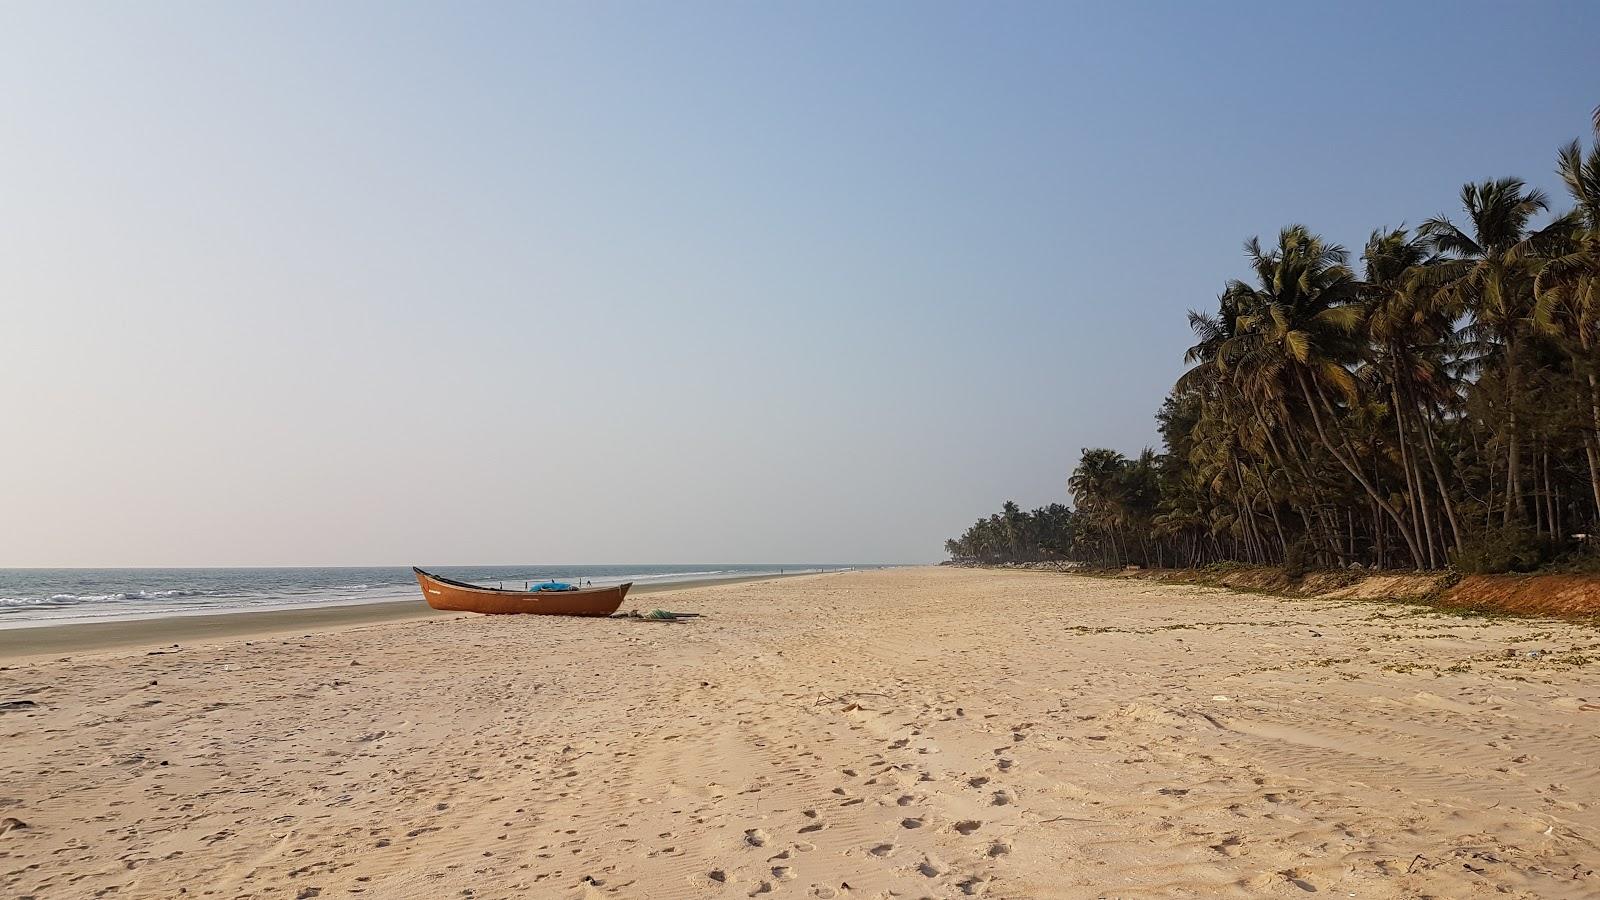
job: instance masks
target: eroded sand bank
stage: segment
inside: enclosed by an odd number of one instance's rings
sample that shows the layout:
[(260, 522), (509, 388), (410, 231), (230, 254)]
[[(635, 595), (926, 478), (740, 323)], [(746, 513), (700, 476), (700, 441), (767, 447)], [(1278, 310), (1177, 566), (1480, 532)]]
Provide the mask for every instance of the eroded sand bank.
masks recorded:
[(149, 656), (142, 648), (15, 664), (0, 673), (0, 735), (0, 813), (27, 826), (0, 826), (0, 892), (9, 897), (689, 897), (816, 896), (822, 897), (1463, 896), (1582, 897), (1600, 894), (1600, 633), (1576, 624), (1444, 617), (1363, 601), (1279, 600), (1212, 589), (1023, 572), (911, 569), (696, 588), (652, 597), (651, 604), (706, 614), (692, 624), (470, 617), (397, 622), (291, 636), (240, 637)]

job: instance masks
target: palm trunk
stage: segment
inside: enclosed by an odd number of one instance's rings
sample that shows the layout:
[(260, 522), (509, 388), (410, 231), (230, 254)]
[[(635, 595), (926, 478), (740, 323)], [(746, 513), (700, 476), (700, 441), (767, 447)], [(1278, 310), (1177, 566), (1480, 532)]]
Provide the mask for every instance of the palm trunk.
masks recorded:
[(1273, 500), (1264, 475), (1261, 471), (1259, 464), (1253, 467), (1264, 494), (1279, 542), (1284, 560), (1287, 560), (1289, 544), (1284, 532), (1275, 501)]
[[(1348, 458), (1334, 445), (1325, 428), (1318, 407), (1318, 399), (1325, 407), (1331, 419), (1333, 415), (1333, 408), (1318, 384), (1314, 387), (1308, 383), (1305, 373), (1298, 366), (1294, 369), (1307, 403), (1312, 410), (1313, 420), (1319, 436), (1329, 451), (1383, 510), (1394, 523), (1406, 543), (1414, 565), (1420, 567), (1422, 563), (1422, 556), (1400, 514), (1380, 493), (1353, 462), (1353, 454)], [(1348, 443), (1344, 452), (1349, 453)]]
[(1596, 450), (1600, 442), (1600, 437), (1588, 437), (1585, 442), (1585, 448), (1590, 477), (1591, 487), (1593, 491), (1596, 512), (1594, 520), (1595, 525), (1600, 528), (1600, 450)]
[(1507, 457), (1507, 502), (1503, 516), (1503, 526), (1509, 526), (1514, 517), (1520, 521), (1523, 517), (1521, 485), (1520, 481), (1521, 449), (1516, 411), (1517, 391), (1520, 380), (1517, 353), (1518, 345), (1514, 333), (1507, 340), (1506, 381), (1507, 402), (1506, 406), (1509, 442)]
[[(1293, 445), (1295, 453), (1291, 458), (1296, 466), (1300, 468), (1305, 478), (1316, 518), (1321, 527), (1320, 539), (1338, 566), (1343, 567), (1347, 562), (1337, 535), (1337, 523), (1329, 520), (1327, 512), (1319, 502), (1314, 478), (1311, 474), (1306, 462), (1310, 454), (1295, 431), (1286, 428), (1285, 433)], [(1308, 532), (1315, 538), (1315, 532)]]
[(1559, 541), (1561, 537), (1560, 530), (1557, 520), (1557, 509), (1550, 469), (1550, 455), (1547, 443), (1543, 453), (1542, 463), (1544, 487), (1544, 498), (1546, 510), (1546, 522), (1551, 534), (1552, 539)]
[(1547, 531), (1544, 513), (1544, 490), (1542, 486), (1540, 471), (1540, 461), (1542, 457), (1542, 442), (1535, 442), (1532, 449), (1531, 479), (1532, 483), (1527, 496), (1527, 500), (1531, 501), (1534, 533), (1538, 535)]
[(1594, 370), (1594, 354), (1588, 328), (1579, 327), (1579, 335), (1585, 363), (1589, 368), (1586, 374), (1590, 396), (1592, 422), (1594, 427), (1593, 433), (1585, 443), (1591, 486), (1596, 509), (1595, 527), (1600, 531), (1600, 388)]
[(1439, 568), (1439, 557), (1437, 553), (1438, 543), (1435, 538), (1434, 513), (1428, 498), (1423, 491), (1423, 479), (1414, 454), (1411, 460), (1413, 471), (1413, 477), (1418, 489), (1421, 514), (1422, 524), (1427, 550), (1429, 568)]
[(1260, 535), (1258, 530), (1254, 511), (1248, 495), (1248, 487), (1245, 481), (1242, 467), (1236, 455), (1230, 452), (1229, 459), (1238, 488), (1238, 500), (1240, 515), (1244, 522), (1247, 543), (1251, 544), (1259, 562), (1264, 562)]
[(1463, 547), (1461, 532), (1453, 502), (1437, 458), (1437, 450), (1433, 434), (1432, 417), (1433, 410), (1429, 409), (1422, 416), (1422, 429), (1426, 452), (1435, 481), (1440, 494), (1440, 499), (1451, 528), (1451, 532), (1456, 551), (1460, 553)]
[(1417, 532), (1418, 523), (1422, 523), (1428, 554), (1427, 567), (1436, 568), (1433, 544), (1431, 522), (1427, 513), (1426, 499), (1422, 496), (1420, 473), (1415, 471), (1414, 456), (1409, 446), (1404, 408), (1401, 403), (1397, 379), (1391, 381), (1391, 401), (1395, 416), (1396, 432), (1402, 467), (1405, 476), (1407, 494), (1411, 511), (1414, 541), (1421, 543), (1424, 535)]
[(1376, 505), (1372, 504), (1370, 508), (1374, 537), (1374, 563), (1376, 568), (1380, 570), (1386, 568), (1385, 561), (1385, 549), (1383, 523), (1381, 514)]

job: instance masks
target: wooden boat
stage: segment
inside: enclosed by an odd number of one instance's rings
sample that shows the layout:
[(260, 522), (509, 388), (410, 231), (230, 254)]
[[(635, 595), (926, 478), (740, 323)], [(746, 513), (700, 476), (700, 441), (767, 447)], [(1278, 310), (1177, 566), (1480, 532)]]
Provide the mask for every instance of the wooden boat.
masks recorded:
[(596, 588), (554, 591), (521, 591), (487, 588), (443, 578), (413, 567), (414, 573), (427, 603), (435, 609), (493, 614), (529, 614), (583, 616), (608, 616), (618, 611), (632, 583)]

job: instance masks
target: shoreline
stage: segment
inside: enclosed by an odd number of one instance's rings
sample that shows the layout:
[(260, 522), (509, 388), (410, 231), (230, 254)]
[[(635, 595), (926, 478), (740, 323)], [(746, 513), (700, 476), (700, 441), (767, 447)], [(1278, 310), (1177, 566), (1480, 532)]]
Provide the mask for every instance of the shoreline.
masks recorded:
[(1587, 737), (1600, 721), (1600, 634), (1574, 622), (1457, 616), (1336, 599), (1276, 597), (1138, 580), (922, 567), (667, 590), (638, 602), (702, 614), (687, 622), (459, 614), (169, 646), (0, 665), (4, 852), (14, 861), (0, 877), (4, 897), (173, 896), (172, 884), (220, 897), (744, 897), (913, 897), (1289, 896), (1594, 898), (1600, 880), (1600, 778)]
[[(32, 658), (220, 640), (288, 632), (329, 631), (364, 625), (435, 618), (448, 619), (474, 614), (432, 609), (419, 598), (314, 606), (131, 618), (119, 621), (73, 622), (22, 626), (0, 629), (0, 661), (10, 662)], [(803, 572), (697, 579), (633, 586), (627, 598), (672, 591), (832, 573), (811, 571)]]

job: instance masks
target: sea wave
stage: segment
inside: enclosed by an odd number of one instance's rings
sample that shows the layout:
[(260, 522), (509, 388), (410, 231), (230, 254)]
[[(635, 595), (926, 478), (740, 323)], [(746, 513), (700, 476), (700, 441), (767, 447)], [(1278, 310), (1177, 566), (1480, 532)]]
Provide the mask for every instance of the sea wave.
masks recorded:
[(59, 593), (46, 596), (0, 597), (0, 605), (39, 605), (50, 604), (67, 605), (81, 603), (113, 602), (131, 600), (154, 600), (184, 597), (213, 595), (214, 591), (194, 590), (165, 590), (145, 591), (141, 591), (92, 594)]
[[(278, 608), (299, 608), (417, 599), (415, 581), (409, 569), (398, 567), (322, 568), (33, 570), (0, 569), (0, 629), (73, 621), (113, 621), (126, 619), (207, 614)], [(707, 569), (648, 564), (642, 565), (592, 566), (531, 565), (523, 566), (450, 567), (445, 574), (490, 586), (520, 587), (524, 581), (550, 579), (603, 586), (628, 582), (669, 584), (778, 572), (777, 566), (728, 565)]]

